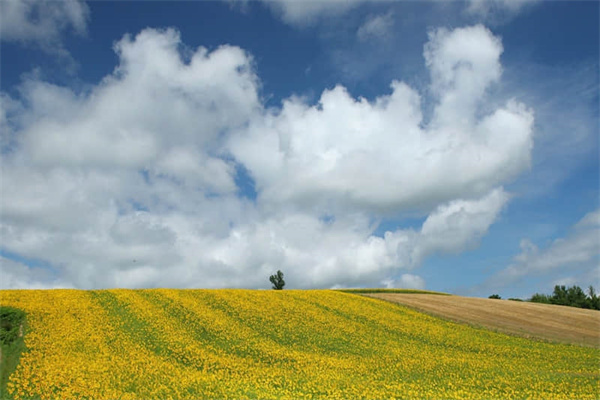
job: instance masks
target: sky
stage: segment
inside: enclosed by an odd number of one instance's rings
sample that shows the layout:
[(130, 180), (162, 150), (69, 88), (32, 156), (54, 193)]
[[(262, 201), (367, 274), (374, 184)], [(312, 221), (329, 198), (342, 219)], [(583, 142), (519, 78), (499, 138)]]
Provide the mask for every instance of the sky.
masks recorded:
[(270, 289), (269, 275), (283, 270), (287, 289), (374, 287), (425, 289), (469, 296), (529, 297), (535, 293), (550, 293), (556, 284), (600, 287), (599, 3), (594, 1), (476, 0), (465, 1), (199, 1), (76, 1), (0, 0), (0, 288), (237, 288)]

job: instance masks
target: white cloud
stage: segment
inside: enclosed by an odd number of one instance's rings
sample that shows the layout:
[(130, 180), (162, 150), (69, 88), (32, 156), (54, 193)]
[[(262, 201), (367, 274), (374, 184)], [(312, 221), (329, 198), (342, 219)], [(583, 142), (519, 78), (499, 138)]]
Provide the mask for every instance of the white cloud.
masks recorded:
[(64, 55), (66, 53), (61, 42), (61, 37), (64, 32), (71, 30), (78, 34), (86, 33), (87, 22), (89, 18), (89, 9), (83, 1), (77, 0), (48, 1), (42, 0), (3, 0), (0, 4), (0, 38), (4, 41), (15, 41), (23, 43), (35, 43), (48, 52), (57, 52)]
[(488, 229), (497, 218), (499, 214), (508, 201), (509, 195), (501, 189), (496, 189), (477, 201), (455, 200), (441, 206), (427, 218), (422, 227), (418, 244), (414, 249), (412, 258), (414, 262), (420, 263), (427, 255), (434, 253), (456, 253), (476, 247), (480, 239), (486, 234)]
[[(262, 285), (268, 275), (279, 268), (285, 272), (289, 282), (296, 287), (331, 287), (336, 285), (353, 286), (374, 286), (398, 271), (416, 269), (427, 256), (439, 253), (457, 253), (469, 248), (486, 233), (488, 228), (496, 219), (507, 199), (506, 193), (498, 189), (478, 200), (457, 200), (439, 207), (427, 218), (420, 230), (402, 229), (385, 233), (384, 237), (373, 236), (369, 221), (364, 218), (343, 217), (327, 222), (307, 214), (290, 214), (277, 218), (270, 218), (232, 230), (228, 238), (215, 242), (208, 251), (206, 263), (218, 263), (226, 274), (232, 268), (237, 268), (248, 275), (233, 278), (237, 285)], [(410, 274), (405, 274), (396, 284), (406, 287), (424, 287), (424, 281)]]
[(433, 121), (433, 125), (448, 126), (455, 129), (464, 129), (469, 127), (473, 122), (478, 103), (485, 92), (491, 85), (499, 80), (502, 70), (500, 63), (500, 56), (503, 50), (500, 39), (492, 35), (490, 31), (481, 25), (457, 29), (451, 32), (443, 28), (429, 32), (429, 42), (425, 45), (424, 56), (431, 75), (431, 92), (438, 97), (439, 104), (436, 109)]
[(311, 24), (320, 18), (325, 17), (329, 17), (343, 14), (365, 2), (364, 0), (328, 1), (308, 1), (286, 0), (263, 0), (268, 6), (272, 8), (275, 13), (279, 15), (283, 21), (291, 25), (300, 26), (306, 26)]
[(390, 11), (386, 14), (369, 16), (361, 26), (357, 29), (357, 36), (359, 40), (364, 41), (372, 39), (384, 39), (390, 35), (394, 24), (393, 14)]
[[(548, 247), (541, 249), (529, 240), (524, 238), (521, 242), (521, 253), (514, 258), (514, 263), (497, 274), (492, 280), (498, 284), (507, 284), (523, 277), (547, 274), (553, 272), (560, 272), (564, 274), (571, 274), (571, 268), (576, 267), (588, 272), (586, 276), (598, 271), (597, 265), (600, 254), (600, 210), (596, 210), (585, 215), (572, 229), (566, 237), (557, 239)], [(574, 281), (574, 277), (569, 276), (560, 278)]]
[[(337, 285), (376, 285), (401, 273), (397, 285), (425, 286), (417, 275), (402, 273), (417, 267), (431, 254), (459, 252), (473, 248), (497, 218), (509, 196), (499, 187), (527, 167), (531, 143), (532, 113), (514, 101), (478, 119), (474, 110), (449, 105), (448, 93), (456, 93), (475, 107), (485, 100), (485, 87), (499, 79), (498, 62), (501, 46), (488, 30), (478, 27), (436, 32), (426, 50), (428, 66), (444, 77), (432, 81), (439, 100), (431, 127), (423, 127), (419, 94), (402, 82), (392, 82), (392, 92), (371, 102), (352, 98), (342, 86), (323, 92), (319, 104), (312, 106), (297, 98), (287, 99), (281, 109), (265, 110), (258, 96), (259, 84), (250, 55), (236, 47), (224, 46), (210, 52), (202, 48), (190, 50), (189, 63), (181, 58), (182, 41), (177, 31), (146, 29), (134, 37), (126, 36), (114, 46), (120, 61), (114, 72), (85, 94), (27, 77), (20, 90), (21, 98), (2, 102), (2, 143), (12, 143), (2, 155), (2, 207), (0, 211), (0, 230), (4, 252), (52, 264), (56, 274), (36, 279), (37, 270), (7, 260), (8, 286), (67, 284), (82, 288), (111, 287), (268, 287), (267, 277), (279, 268), (285, 272), (289, 287), (325, 287)], [(416, 209), (428, 216), (420, 229), (399, 229), (375, 237), (373, 220)], [(249, 202), (238, 194), (235, 163), (242, 163), (255, 180), (258, 198)], [(451, 73), (442, 68), (445, 62), (460, 66)]]
[(509, 180), (528, 167), (532, 145), (533, 114), (524, 105), (513, 101), (480, 119), (476, 118), (477, 107), (483, 100), (486, 87), (499, 79), (501, 46), (496, 38), (481, 25), (452, 31), (438, 30), (433, 33), (425, 51), (427, 64), (432, 72), (432, 89), (438, 101), (430, 127), (423, 128), (419, 94), (403, 82), (392, 82), (392, 94), (381, 96), (371, 103), (362, 98), (353, 99), (341, 85), (323, 92), (318, 104), (311, 106), (298, 97), (285, 100), (282, 109), (269, 112), (264, 118), (254, 120), (250, 127), (231, 136), (229, 146), (233, 155), (247, 167), (256, 181), (261, 201), (277, 206), (288, 204), (323, 213), (334, 213), (339, 210), (367, 210), (378, 213), (391, 213), (412, 208), (428, 211), (434, 206), (458, 197), (476, 197)]
[[(258, 107), (257, 82), (252, 67), (252, 59), (239, 48), (224, 46), (209, 53), (203, 48), (196, 49), (187, 64), (181, 58), (177, 47), (182, 45), (178, 33), (173, 30), (159, 31), (148, 29), (133, 38), (126, 36), (114, 46), (121, 62), (114, 72), (88, 93), (75, 93), (68, 89), (40, 81), (34, 77), (27, 78), (20, 89), (22, 106), (18, 107), (5, 95), (2, 104), (5, 125), (19, 131), (17, 136), (3, 130), (2, 143), (12, 143), (10, 150), (2, 154), (2, 235), (4, 248), (60, 266), (62, 273), (79, 287), (149, 285), (159, 285), (160, 276), (138, 271), (173, 265), (183, 259), (178, 248), (177, 220), (182, 216), (197, 220), (195, 229), (216, 234), (228, 228), (229, 218), (244, 207), (235, 199), (234, 166), (219, 155), (221, 138), (229, 130), (244, 124)], [(175, 229), (169, 224), (170, 218), (174, 219)], [(222, 196), (218, 201), (210, 196)]]
[[(208, 153), (218, 151), (219, 138), (223, 133), (244, 123), (258, 106), (257, 85), (251, 66), (251, 59), (239, 48), (224, 46), (209, 53), (203, 48), (197, 49), (188, 65), (181, 60), (176, 47), (181, 44), (179, 34), (175, 30), (157, 31), (148, 29), (141, 32), (134, 40), (127, 36), (114, 46), (121, 61), (114, 74), (106, 78), (88, 95), (76, 94), (67, 89), (35, 80), (26, 81), (22, 88), (23, 99), (31, 104), (31, 113), (23, 117), (27, 125), (22, 134), (21, 144), (28, 157), (39, 164), (80, 167), (113, 168), (117, 166), (135, 169), (149, 168), (152, 174), (169, 176), (175, 179), (186, 179), (197, 169), (208, 170), (200, 183), (218, 190), (232, 190), (231, 167)], [(220, 183), (210, 182), (216, 178), (222, 178)]]

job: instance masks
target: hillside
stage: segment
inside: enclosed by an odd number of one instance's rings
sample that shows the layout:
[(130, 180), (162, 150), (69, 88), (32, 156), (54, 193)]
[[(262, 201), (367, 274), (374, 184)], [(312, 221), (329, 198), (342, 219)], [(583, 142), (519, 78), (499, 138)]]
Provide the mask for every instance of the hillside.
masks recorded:
[(534, 303), (492, 299), (473, 298), (458, 296), (441, 296), (425, 294), (372, 293), (365, 296), (368, 296), (402, 304), (440, 317), (521, 336), (590, 346), (600, 347), (600, 311), (582, 309), (571, 307)]
[(481, 398), (596, 399), (600, 395), (598, 387), (600, 350), (595, 348), (539, 342), (455, 323), (388, 302), (353, 294), (332, 291), (158, 290), (107, 290), (99, 291), (53, 290), (0, 291), (0, 304), (20, 308), (27, 313), (26, 346), (16, 370), (9, 378), (8, 391), (15, 398), (173, 399), (228, 398), (431, 398), (464, 399)]

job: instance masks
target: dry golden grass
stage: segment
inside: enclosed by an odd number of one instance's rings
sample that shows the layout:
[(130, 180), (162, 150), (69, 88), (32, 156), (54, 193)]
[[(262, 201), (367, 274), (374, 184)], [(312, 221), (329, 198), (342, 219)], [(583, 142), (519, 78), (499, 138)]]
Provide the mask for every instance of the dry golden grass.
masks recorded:
[(460, 322), (492, 329), (498, 331), (527, 337), (596, 347), (600, 347), (600, 311), (589, 310), (563, 306), (504, 300), (422, 294), (374, 293), (367, 296), (402, 304), (433, 315)]

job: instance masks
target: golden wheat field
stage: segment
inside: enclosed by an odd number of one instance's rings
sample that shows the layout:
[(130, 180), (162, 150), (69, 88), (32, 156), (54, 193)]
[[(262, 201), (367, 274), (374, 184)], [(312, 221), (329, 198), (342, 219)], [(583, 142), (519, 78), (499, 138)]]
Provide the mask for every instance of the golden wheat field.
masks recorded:
[(16, 399), (261, 399), (282, 398), (381, 399), (385, 398), (436, 399), (596, 399), (600, 397), (599, 349), (529, 340), (443, 320), (394, 304), (353, 294), (329, 291), (174, 290), (156, 289), (152, 290), (104, 290), (100, 291), (52, 290), (0, 291), (0, 303), (27, 311), (26, 349), (8, 384), (9, 394)]
[(515, 301), (457, 296), (443, 296), (428, 294), (403, 294), (384, 292), (364, 295), (397, 303), (444, 318), (521, 336), (565, 343), (577, 344), (594, 347), (600, 347), (600, 312), (596, 310), (557, 305), (536, 303), (523, 301)]

